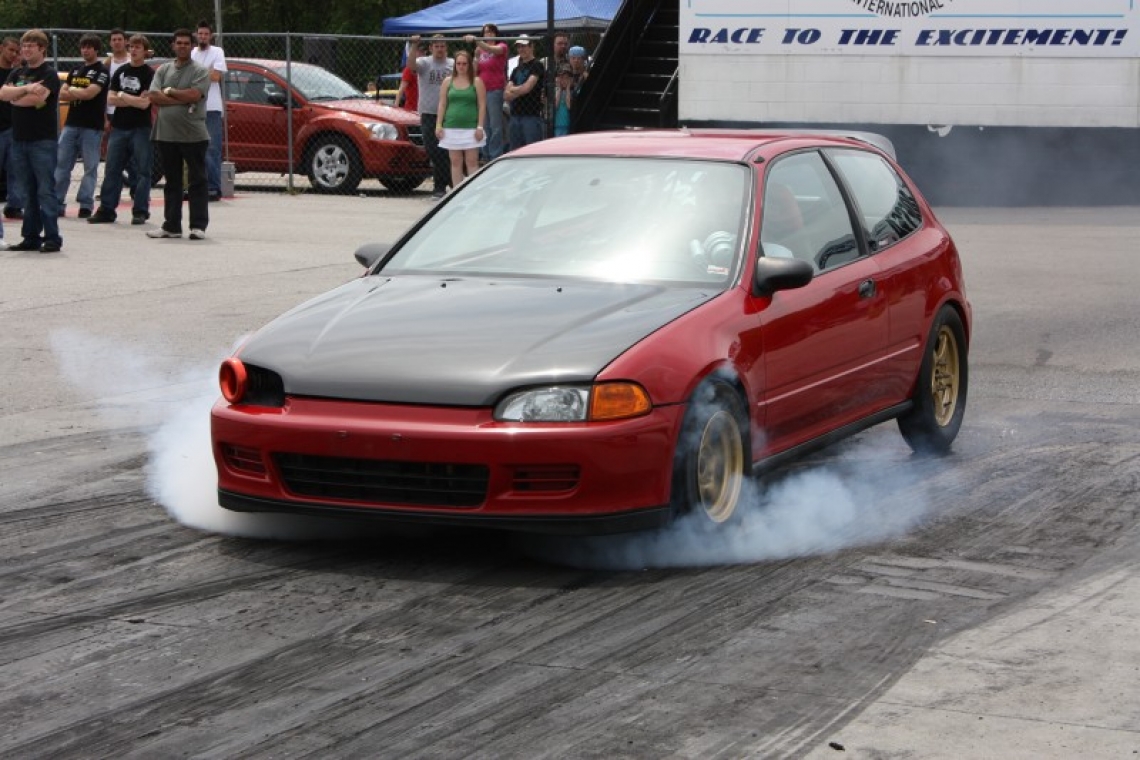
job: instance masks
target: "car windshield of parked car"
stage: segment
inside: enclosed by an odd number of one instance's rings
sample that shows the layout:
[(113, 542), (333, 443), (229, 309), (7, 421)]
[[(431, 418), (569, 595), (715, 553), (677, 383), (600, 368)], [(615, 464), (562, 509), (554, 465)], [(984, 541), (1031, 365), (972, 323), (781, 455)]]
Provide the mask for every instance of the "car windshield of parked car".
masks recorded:
[(348, 82), (324, 68), (309, 64), (293, 64), (288, 73), (283, 66), (275, 70), (276, 74), (287, 81), (291, 78), (293, 86), (302, 97), (309, 101), (327, 101), (351, 99), (363, 99), (367, 96)]
[(740, 268), (742, 234), (749, 206), (750, 169), (742, 164), (681, 159), (578, 156), (506, 158), (494, 164), (462, 186), (383, 266), (382, 273), (417, 272), (583, 278), (624, 282), (654, 281), (668, 283), (728, 286)]

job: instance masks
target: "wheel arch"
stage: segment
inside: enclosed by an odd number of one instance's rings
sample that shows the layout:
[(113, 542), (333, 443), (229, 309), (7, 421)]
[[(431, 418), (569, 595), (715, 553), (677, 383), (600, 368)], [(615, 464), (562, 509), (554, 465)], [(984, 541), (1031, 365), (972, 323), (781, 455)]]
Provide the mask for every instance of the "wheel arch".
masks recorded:
[[(702, 373), (694, 375), (685, 392), (680, 403), (685, 407), (685, 413), (690, 408), (703, 388), (707, 386), (718, 385), (724, 386), (736, 394), (747, 419), (746, 433), (748, 437), (750, 464), (756, 463), (756, 441), (762, 439), (762, 432), (753, 412), (753, 406), (746, 381), (742, 373), (729, 360), (709, 365)], [(679, 443), (680, 429), (673, 444), (675, 448)], [(686, 414), (680, 414), (681, 425)]]

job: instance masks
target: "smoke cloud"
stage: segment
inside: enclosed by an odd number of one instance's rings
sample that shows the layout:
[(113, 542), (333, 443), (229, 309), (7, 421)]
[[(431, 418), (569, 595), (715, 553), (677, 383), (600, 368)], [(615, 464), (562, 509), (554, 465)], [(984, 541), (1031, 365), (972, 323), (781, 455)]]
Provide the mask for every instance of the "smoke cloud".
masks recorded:
[(200, 530), (239, 537), (296, 540), (359, 538), (362, 533), (342, 520), (287, 515), (231, 512), (217, 505), (216, 472), (212, 454), (209, 412), (218, 395), (215, 372), (218, 365), (229, 352), (221, 352), (207, 365), (187, 366), (174, 360), (162, 361), (160, 351), (136, 348), (70, 328), (52, 333), (51, 345), (63, 378), (95, 404), (102, 419), (111, 427), (139, 427), (150, 431), (148, 438), (149, 459), (145, 470), (147, 495), (156, 500), (178, 523)]
[[(873, 431), (834, 450), (820, 463), (801, 463), (792, 471), (746, 484), (743, 509), (733, 525), (713, 529), (702, 515), (687, 515), (660, 531), (586, 538), (520, 535), (512, 542), (517, 550), (536, 559), (580, 567), (612, 570), (753, 563), (826, 553), (901, 536), (921, 523), (929, 511), (923, 468), (898, 436), (884, 431), (880, 435)], [(52, 335), (51, 345), (63, 377), (94, 403), (109, 426), (148, 429), (149, 460), (145, 470), (147, 493), (181, 524), (199, 530), (240, 537), (292, 540), (348, 540), (381, 534), (381, 528), (333, 518), (231, 512), (218, 507), (208, 414), (218, 395), (214, 371), (227, 352), (221, 352), (210, 362), (191, 367), (146, 348), (134, 348), (76, 330), (60, 330)]]
[(688, 514), (666, 528), (641, 534), (621, 534), (581, 539), (545, 538), (522, 549), (543, 558), (578, 567), (613, 570), (747, 564), (829, 553), (895, 538), (917, 527), (930, 513), (930, 504), (923, 489), (922, 466), (896, 434), (897, 441), (868, 434), (868, 439), (846, 445), (843, 451), (827, 462), (799, 466), (795, 471), (750, 482), (743, 493), (741, 510), (731, 525), (714, 526), (702, 515)]

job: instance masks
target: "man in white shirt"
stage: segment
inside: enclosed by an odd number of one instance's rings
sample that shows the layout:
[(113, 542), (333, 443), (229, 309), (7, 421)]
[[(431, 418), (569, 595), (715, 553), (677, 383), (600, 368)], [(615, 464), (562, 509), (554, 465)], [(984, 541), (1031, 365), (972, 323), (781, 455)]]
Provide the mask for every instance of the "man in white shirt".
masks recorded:
[(206, 19), (198, 23), (196, 32), (197, 44), (191, 55), (193, 61), (210, 71), (210, 84), (206, 102), (206, 124), (210, 139), (210, 143), (207, 155), (207, 176), (210, 201), (218, 201), (222, 198), (221, 177), (222, 147), (224, 138), (223, 119), (223, 101), (221, 83), (227, 68), (224, 51), (221, 47), (212, 45), (213, 35), (212, 27)]
[[(104, 63), (107, 68), (109, 77), (113, 77), (117, 70), (130, 61), (130, 55), (127, 49), (127, 40), (124, 29), (116, 28), (111, 30), (109, 37), (110, 53)], [(115, 110), (115, 106), (109, 100), (106, 108), (107, 118), (110, 119)]]

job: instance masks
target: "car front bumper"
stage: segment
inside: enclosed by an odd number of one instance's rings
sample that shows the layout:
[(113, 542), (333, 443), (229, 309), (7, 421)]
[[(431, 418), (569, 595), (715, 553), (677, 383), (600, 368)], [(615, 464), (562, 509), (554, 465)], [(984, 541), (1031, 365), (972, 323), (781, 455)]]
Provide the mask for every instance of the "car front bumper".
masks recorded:
[(230, 405), (219, 399), (212, 411), (212, 435), (221, 507), (243, 511), (317, 513), (448, 524), (470, 524), (533, 531), (600, 533), (653, 527), (667, 522), (674, 446), (684, 407), (662, 406), (643, 417), (615, 422), (546, 424), (496, 422), (487, 408), (430, 407), (288, 397), (283, 408)]

